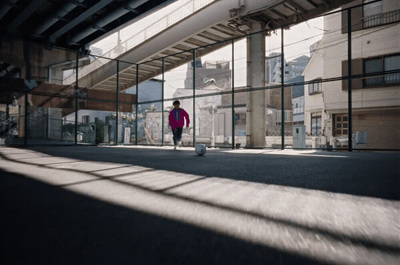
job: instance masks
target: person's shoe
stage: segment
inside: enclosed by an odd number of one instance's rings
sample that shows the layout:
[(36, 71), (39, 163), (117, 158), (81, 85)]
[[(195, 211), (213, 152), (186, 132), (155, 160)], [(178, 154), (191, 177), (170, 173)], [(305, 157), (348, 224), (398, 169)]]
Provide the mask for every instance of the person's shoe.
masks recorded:
[(177, 146), (178, 145), (174, 145), (174, 150), (176, 150)]
[(180, 140), (178, 143), (179, 148), (180, 147), (182, 147), (182, 144)]

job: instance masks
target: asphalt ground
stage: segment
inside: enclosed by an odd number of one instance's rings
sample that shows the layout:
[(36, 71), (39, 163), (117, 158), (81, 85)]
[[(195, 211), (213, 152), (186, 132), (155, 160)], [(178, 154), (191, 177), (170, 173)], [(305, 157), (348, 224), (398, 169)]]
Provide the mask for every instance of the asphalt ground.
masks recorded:
[(400, 264), (400, 154), (376, 152), (341, 152), (278, 150), (250, 150), (208, 149), (204, 156), (197, 156), (192, 148), (182, 148), (175, 151), (170, 147), (122, 147), (69, 146), (63, 147), (0, 148), (0, 264), (242, 264)]

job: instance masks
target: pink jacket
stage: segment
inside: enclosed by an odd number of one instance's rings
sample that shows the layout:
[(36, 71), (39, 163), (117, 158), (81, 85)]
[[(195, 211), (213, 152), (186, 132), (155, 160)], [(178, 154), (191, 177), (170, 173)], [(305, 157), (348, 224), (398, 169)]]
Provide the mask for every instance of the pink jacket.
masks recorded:
[(184, 109), (180, 108), (177, 111), (174, 107), (170, 112), (169, 117), (169, 123), (172, 129), (174, 129), (178, 127), (184, 127), (184, 119), (186, 119), (186, 126), (189, 126), (190, 122), (189, 116), (187, 112)]

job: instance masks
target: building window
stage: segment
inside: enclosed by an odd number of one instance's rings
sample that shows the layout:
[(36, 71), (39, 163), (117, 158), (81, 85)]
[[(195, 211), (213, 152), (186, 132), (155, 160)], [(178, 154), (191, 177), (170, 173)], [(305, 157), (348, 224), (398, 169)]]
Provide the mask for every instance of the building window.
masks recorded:
[[(377, 2), (374, 0), (368, 0), (364, 1), (365, 5), (363, 7), (363, 27), (366, 28), (377, 26), (382, 24), (382, 18), (383, 20), (382, 11), (382, 3), (381, 1)], [(372, 3), (369, 2), (374, 2)]]
[(293, 103), (292, 106), (293, 110), (293, 114), (299, 114), (300, 112), (300, 108), (299, 103)]
[(315, 136), (315, 135), (319, 135), (321, 134), (322, 124), (322, 119), (319, 113), (317, 114), (311, 114), (311, 134)]
[(338, 114), (334, 115), (334, 136), (348, 135), (348, 115), (346, 114)]
[(317, 79), (313, 80), (312, 79), (312, 83), (308, 84), (309, 94), (310, 95), (318, 93), (321, 93), (322, 91), (322, 83), (320, 78)]
[[(366, 59), (364, 61), (364, 74), (372, 74), (381, 73), (385, 72), (390, 71), (400, 70), (400, 55), (392, 55), (390, 56), (385, 56), (376, 58)], [(387, 74), (383, 76), (371, 77), (364, 79), (364, 87), (374, 86), (395, 85), (400, 83), (400, 74), (396, 73), (394, 74)]]
[[(293, 119), (292, 120), (293, 115), (293, 111), (289, 110), (284, 110), (284, 122), (287, 123), (291, 123)], [(276, 113), (276, 125), (280, 125), (282, 120), (282, 112), (281, 110), (277, 110)]]
[[(385, 71), (389, 71), (400, 70), (400, 55), (396, 55), (392, 56), (388, 56), (384, 58), (384, 69)], [(389, 85), (392, 84), (399, 84), (400, 82), (400, 74), (398, 73), (394, 74), (391, 74), (385, 75), (384, 80), (385, 84)]]
[(82, 117), (82, 123), (86, 124), (90, 122), (90, 116), (89, 115), (85, 115), (83, 116)]
[(246, 125), (246, 113), (235, 113), (235, 125)]
[(297, 102), (293, 102), (292, 106), (293, 110), (293, 114), (295, 115), (299, 114), (303, 114), (304, 112), (304, 98), (302, 97), (298, 99)]

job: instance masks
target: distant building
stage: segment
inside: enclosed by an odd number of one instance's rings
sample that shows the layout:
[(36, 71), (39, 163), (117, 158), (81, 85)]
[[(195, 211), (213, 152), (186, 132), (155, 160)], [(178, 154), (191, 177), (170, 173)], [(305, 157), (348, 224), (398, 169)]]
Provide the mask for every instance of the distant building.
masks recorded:
[[(209, 60), (202, 63), (201, 57), (200, 59), (197, 59), (195, 64), (196, 66), (196, 89), (202, 89), (212, 84), (223, 90), (231, 89), (231, 80), (230, 61), (211, 61)], [(185, 88), (193, 88), (193, 62), (187, 63), (187, 70), (185, 82)]]
[[(285, 103), (285, 108), (286, 116), (285, 120), (292, 122), (293, 121), (293, 125), (304, 125), (304, 85), (296, 85), (291, 88), (292, 92), (291, 98), (292, 98), (291, 106), (289, 107)], [(284, 61), (284, 83), (298, 83), (304, 81), (302, 74), (307, 65), (310, 58), (304, 55), (293, 60), (288, 62)], [(281, 53), (271, 53), (266, 59), (266, 85), (280, 84), (282, 82), (281, 73)], [(293, 111), (293, 119), (291, 117), (289, 111)]]
[[(266, 58), (266, 80), (266, 84), (276, 84), (281, 83), (281, 64), (282, 66), (281, 59), (281, 53), (270, 53)], [(289, 74), (288, 69), (288, 65), (284, 59), (284, 67), (285, 67), (284, 71), (285, 75)]]
[[(304, 84), (300, 85), (294, 85), (291, 87), (292, 93), (292, 101), (293, 121), (293, 125), (304, 125)], [(296, 77), (290, 80), (289, 79), (289, 83), (303, 83), (304, 81), (304, 77), (302, 76), (296, 76)]]

